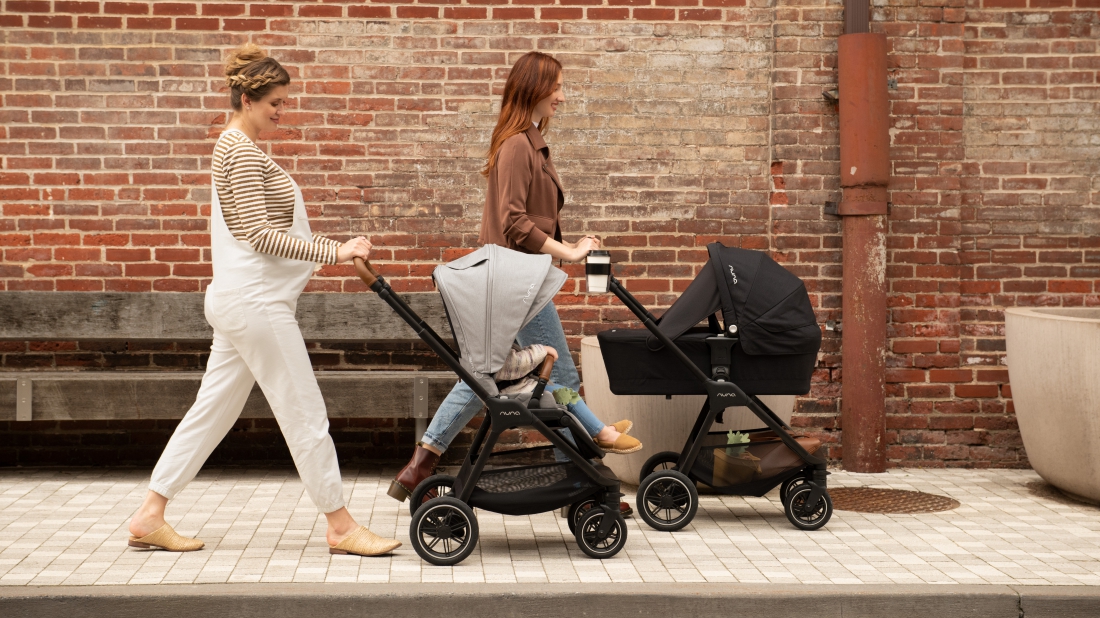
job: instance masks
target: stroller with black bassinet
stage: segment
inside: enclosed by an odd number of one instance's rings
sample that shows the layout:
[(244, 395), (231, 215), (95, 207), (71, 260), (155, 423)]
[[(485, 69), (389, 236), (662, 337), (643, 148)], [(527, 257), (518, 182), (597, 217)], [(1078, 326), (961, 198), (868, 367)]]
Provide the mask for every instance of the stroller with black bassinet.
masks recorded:
[[(593, 558), (611, 558), (624, 547), (628, 531), (619, 509), (620, 483), (608, 468), (589, 462), (605, 455), (569, 411), (545, 391), (554, 359), (548, 356), (539, 368), (534, 392), (502, 395), (492, 376), (500, 370), (519, 330), (549, 303), (568, 277), (552, 265), (550, 255), (529, 255), (488, 244), (465, 257), (437, 267), (432, 273), (461, 353), (456, 352), (399, 297), (367, 261), (354, 260), (359, 276), (433, 349), (486, 406), (487, 413), (456, 476), (435, 475), (424, 480), (411, 494), (412, 519), (409, 538), (420, 557), (435, 565), (457, 565), (471, 553), (478, 542), (478, 524), (472, 507), (507, 515), (527, 515), (571, 507), (570, 525), (581, 551)], [(493, 449), (503, 432), (520, 427), (534, 428), (554, 445), (506, 450), (508, 454), (558, 447), (569, 461), (554, 464), (487, 469)], [(561, 433), (568, 428), (572, 441)]]
[[(788, 521), (801, 530), (815, 530), (827, 524), (833, 509), (826, 485), (826, 461), (812, 453), (821, 445), (817, 439), (791, 436), (787, 425), (759, 399), (758, 395), (799, 395), (808, 392), (822, 337), (804, 283), (762, 252), (727, 247), (715, 242), (708, 246), (709, 260), (686, 290), (660, 318), (656, 318), (610, 274), (608, 264), (588, 265), (591, 292), (593, 277), (608, 277), (608, 288), (646, 325), (646, 330), (613, 329), (597, 334), (613, 394), (620, 395), (708, 395), (682, 451), (656, 453), (643, 465), (637, 497), (638, 513), (651, 528), (667, 531), (679, 530), (692, 521), (699, 503), (696, 481), (725, 494), (762, 496), (778, 485)], [(743, 433), (709, 431), (729, 406), (746, 406), (766, 426)], [(720, 326), (714, 314), (721, 309), (724, 324)], [(706, 319), (708, 327), (696, 326)]]

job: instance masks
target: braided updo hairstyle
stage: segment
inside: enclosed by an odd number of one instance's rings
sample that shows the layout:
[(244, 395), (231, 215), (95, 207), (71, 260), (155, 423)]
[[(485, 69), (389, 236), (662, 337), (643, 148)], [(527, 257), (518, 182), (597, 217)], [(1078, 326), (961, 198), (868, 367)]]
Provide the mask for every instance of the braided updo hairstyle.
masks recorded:
[(236, 112), (242, 109), (242, 94), (248, 96), (251, 101), (259, 101), (275, 86), (290, 84), (290, 76), (278, 61), (268, 56), (265, 51), (253, 43), (247, 43), (230, 54), (225, 66), (226, 84), (230, 89), (231, 106)]

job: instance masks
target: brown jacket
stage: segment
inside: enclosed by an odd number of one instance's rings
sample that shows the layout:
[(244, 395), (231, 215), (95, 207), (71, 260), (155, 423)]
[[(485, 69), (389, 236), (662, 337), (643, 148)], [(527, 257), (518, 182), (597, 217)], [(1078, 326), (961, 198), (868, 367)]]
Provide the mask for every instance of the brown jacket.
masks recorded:
[(538, 254), (548, 237), (561, 241), (560, 222), (560, 211), (564, 204), (564, 197), (559, 178), (551, 160), (548, 147), (538, 129), (533, 124), (526, 132), (509, 137), (500, 148), (496, 164), (488, 175), (488, 188), (479, 239), (480, 244), (495, 244), (526, 253)]

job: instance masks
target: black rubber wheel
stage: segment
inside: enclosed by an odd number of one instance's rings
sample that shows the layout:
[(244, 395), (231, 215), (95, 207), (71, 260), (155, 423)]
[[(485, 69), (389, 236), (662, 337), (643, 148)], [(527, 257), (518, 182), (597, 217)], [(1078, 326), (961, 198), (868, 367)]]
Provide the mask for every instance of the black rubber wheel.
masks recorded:
[(699, 503), (699, 497), (694, 483), (680, 472), (673, 470), (657, 471), (647, 477), (639, 487), (637, 497), (638, 514), (652, 528), (662, 531), (677, 531), (689, 524), (695, 516)]
[(410, 540), (417, 554), (426, 561), (436, 566), (449, 566), (460, 563), (474, 550), (478, 541), (479, 531), (476, 517), (470, 507), (454, 497), (446, 496), (430, 500), (419, 508), (414, 515), (410, 527)]
[(627, 537), (627, 528), (624, 520), (617, 512), (612, 515), (614, 520), (606, 536), (601, 538), (598, 532), (601, 524), (607, 515), (601, 507), (588, 509), (580, 518), (574, 535), (581, 550), (590, 557), (598, 559), (605, 559), (610, 558), (617, 554), (625, 545)]
[(789, 521), (800, 530), (811, 531), (819, 529), (825, 525), (831, 517), (833, 510), (831, 499), (827, 491), (823, 489), (816, 503), (810, 506), (807, 502), (813, 489), (809, 482), (791, 487), (784, 505), (785, 513)]
[(781, 503), (785, 504), (787, 500), (787, 497), (792, 487), (799, 484), (807, 483), (808, 481), (804, 476), (795, 476), (783, 482), (780, 487), (780, 497)]
[(678, 469), (676, 465), (680, 457), (679, 453), (668, 451), (660, 452), (648, 458), (641, 468), (639, 476), (639, 485), (644, 482), (645, 478), (654, 472), (666, 470), (673, 470)]
[(448, 475), (438, 474), (429, 477), (420, 483), (414, 490), (410, 496), (409, 505), (411, 515), (414, 515), (419, 507), (430, 499), (453, 494), (453, 490), (456, 480), (454, 476)]
[(600, 503), (594, 498), (590, 498), (575, 503), (570, 506), (567, 517), (567, 522), (570, 532), (575, 535), (578, 523), (585, 513)]

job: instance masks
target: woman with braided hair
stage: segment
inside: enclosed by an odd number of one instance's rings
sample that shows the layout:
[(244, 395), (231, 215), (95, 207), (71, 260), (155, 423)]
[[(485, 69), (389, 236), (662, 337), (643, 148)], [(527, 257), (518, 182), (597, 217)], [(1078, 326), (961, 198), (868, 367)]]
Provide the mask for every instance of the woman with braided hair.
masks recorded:
[(398, 541), (382, 538), (356, 523), (345, 507), (340, 473), (323, 400), (295, 316), (296, 302), (318, 264), (335, 264), (369, 256), (372, 244), (361, 236), (343, 243), (310, 232), (301, 192), (293, 179), (255, 145), (262, 131), (276, 130), (289, 93), (290, 76), (281, 65), (251, 43), (232, 53), (225, 69), (233, 115), (216, 144), (212, 161), (211, 236), (213, 277), (205, 296), (205, 316), (215, 330), (211, 352), (196, 401), (175, 430), (154, 470), (146, 498), (131, 522), (129, 546), (182, 551), (202, 549), (204, 542), (180, 536), (164, 521), (165, 506), (194, 476), (237, 419), (255, 383), (260, 386), (280, 426), (307, 493), (328, 521), (326, 538), (332, 553), (370, 556), (388, 553), (400, 545)]

